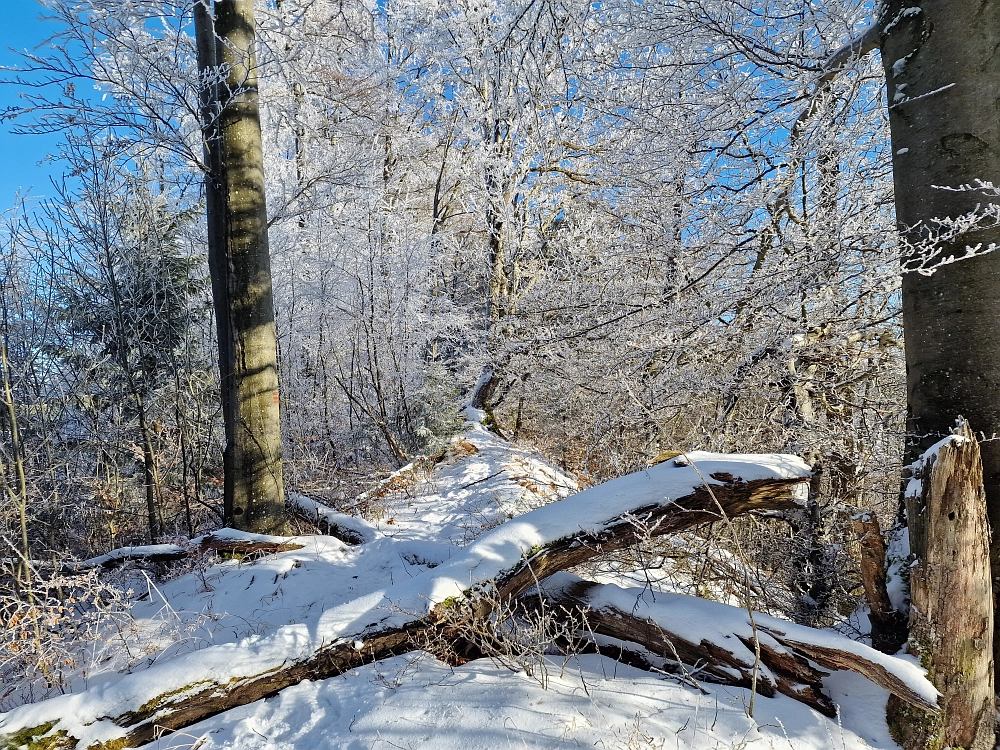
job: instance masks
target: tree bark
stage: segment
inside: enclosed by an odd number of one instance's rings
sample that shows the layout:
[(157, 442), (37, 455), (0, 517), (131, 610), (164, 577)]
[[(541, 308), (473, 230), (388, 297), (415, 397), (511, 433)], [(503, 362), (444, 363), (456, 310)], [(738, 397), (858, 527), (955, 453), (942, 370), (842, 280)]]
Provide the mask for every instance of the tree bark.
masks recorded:
[[(237, 528), (262, 533), (287, 533), (288, 526), (284, 506), (276, 340), (267, 228), (263, 158), (255, 56), (255, 20), (252, 0), (215, 0), (215, 61), (224, 79), (219, 87), (218, 138), (218, 162), (212, 151), (212, 138), (207, 138), (209, 176), (218, 169), (218, 195), (212, 185), (208, 189), (210, 264), (220, 343), (220, 368), (227, 439), (225, 470), (225, 519)], [(199, 64), (212, 62), (209, 41), (210, 17), (204, 4), (196, 3), (196, 27), (199, 31)], [(203, 121), (213, 138), (210, 108), (202, 98)], [(225, 247), (219, 254), (217, 242)]]
[(207, 231), (207, 253), (216, 323), (220, 390), (225, 436), (223, 455), (224, 481), (224, 517), (231, 521), (233, 484), (227, 479), (233, 475), (232, 455), (236, 420), (233, 397), (233, 348), (228, 289), (229, 279), (225, 225), (225, 200), (222, 190), (223, 181), (218, 119), (221, 107), (218, 81), (217, 42), (214, 17), (211, 7), (211, 0), (194, 0), (193, 13), (199, 71), (202, 87), (200, 94), (200, 112), (202, 123), (204, 161)]
[[(997, 202), (991, 191), (942, 189), (976, 185), (977, 180), (1000, 183), (1000, 4), (978, 0), (889, 0), (877, 21), (888, 90), (897, 219), (903, 239), (911, 245), (926, 240), (934, 229), (936, 217), (957, 217), (975, 211), (979, 205)], [(949, 432), (957, 416), (966, 417), (973, 432), (989, 437), (1000, 433), (1000, 325), (996, 324), (1000, 300), (1000, 254), (995, 252), (943, 266), (931, 275), (910, 272), (903, 275), (902, 298), (907, 370), (909, 461)], [(987, 511), (992, 527), (1000, 525), (1000, 441), (981, 444)], [(965, 255), (965, 247), (1000, 243), (1000, 226), (987, 220), (974, 230), (941, 243), (942, 257)], [(993, 580), (1000, 578), (1000, 537), (992, 539), (990, 553)], [(915, 264), (913, 252), (904, 250), (903, 263)], [(994, 649), (1000, 644), (994, 633)]]
[(912, 716), (890, 704), (890, 723), (899, 742), (909, 750), (949, 747), (960, 747), (969, 750), (988, 750), (994, 746), (995, 719), (992, 645), (993, 617), (988, 550), (989, 528), (987, 520), (979, 448), (966, 423), (956, 435), (925, 455), (916, 471), (915, 480), (906, 494), (911, 550), (916, 559), (910, 569), (910, 649), (918, 652), (930, 679), (941, 693), (941, 714), (932, 720), (914, 721)]

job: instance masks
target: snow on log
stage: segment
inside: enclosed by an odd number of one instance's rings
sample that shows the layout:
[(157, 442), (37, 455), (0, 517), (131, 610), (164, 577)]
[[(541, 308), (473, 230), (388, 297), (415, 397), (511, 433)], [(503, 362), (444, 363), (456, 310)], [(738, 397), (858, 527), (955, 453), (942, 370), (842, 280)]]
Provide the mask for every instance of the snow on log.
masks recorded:
[(479, 615), (489, 614), (489, 602), (518, 596), (543, 577), (637, 542), (641, 538), (679, 532), (704, 523), (749, 512), (791, 509), (802, 503), (810, 474), (808, 466), (796, 457), (784, 455), (729, 455), (693, 452), (526, 513), (490, 531), (466, 547), (460, 555), (426, 573), (326, 611), (317, 626), (287, 625), (267, 636), (203, 648), (77, 694), (60, 696), (0, 714), (0, 746), (25, 732), (47, 737), (62, 733), (64, 747), (90, 747), (113, 742), (115, 748), (134, 747), (150, 742), (162, 732), (176, 731), (221, 712), (259, 700), (306, 679), (324, 679), (364, 664), (414, 649), (465, 600), (476, 604)]
[(112, 569), (130, 561), (157, 563), (173, 562), (186, 558), (194, 552), (214, 551), (231, 554), (247, 555), (256, 553), (263, 554), (273, 554), (300, 549), (304, 546), (291, 538), (256, 534), (226, 528), (192, 539), (186, 544), (162, 544), (126, 547), (117, 549), (102, 555), (76, 563), (69, 563), (62, 566), (61, 572), (68, 574), (81, 573), (97, 568)]
[[(596, 633), (639, 644), (658, 656), (681, 662), (693, 678), (751, 688), (756, 670), (756, 690), (769, 698), (778, 692), (808, 705), (829, 716), (836, 715), (836, 707), (821, 690), (822, 674), (809, 664), (810, 659), (822, 668), (855, 671), (921, 711), (936, 711), (938, 692), (928, 680), (923, 669), (908, 660), (890, 656), (845, 637), (755, 613), (752, 621), (747, 610), (682, 594), (651, 593), (648, 589), (624, 589), (614, 585), (593, 583), (562, 572), (544, 581), (540, 590), (546, 604), (572, 611), (585, 610), (588, 625)], [(760, 647), (760, 663), (755, 666), (755, 639)]]
[(313, 524), (326, 534), (335, 537), (352, 546), (364, 544), (374, 541), (381, 536), (380, 532), (372, 525), (363, 519), (338, 512), (300, 493), (290, 492), (287, 505), (291, 513)]

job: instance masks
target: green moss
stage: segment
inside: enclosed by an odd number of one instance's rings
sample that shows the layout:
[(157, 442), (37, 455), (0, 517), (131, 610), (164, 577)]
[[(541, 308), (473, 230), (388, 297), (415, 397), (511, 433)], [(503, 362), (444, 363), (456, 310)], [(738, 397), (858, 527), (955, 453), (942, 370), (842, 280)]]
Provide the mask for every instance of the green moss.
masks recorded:
[(67, 732), (63, 730), (49, 734), (57, 722), (53, 721), (37, 726), (24, 729), (9, 735), (0, 735), (0, 750), (71, 750), (76, 747), (78, 743), (76, 739), (68, 737)]
[(132, 716), (143, 717), (151, 716), (158, 710), (168, 703), (169, 699), (188, 692), (200, 685), (205, 684), (211, 684), (212, 680), (201, 680), (171, 691), (166, 692), (159, 695), (142, 705)]
[(123, 737), (105, 742), (100, 742), (89, 745), (88, 750), (123, 750), (126, 748), (130, 747), (128, 739)]
[(887, 711), (887, 722), (892, 739), (903, 747), (923, 747), (927, 750), (941, 750), (941, 731), (943, 727), (943, 713), (924, 711), (914, 707), (891, 695)]

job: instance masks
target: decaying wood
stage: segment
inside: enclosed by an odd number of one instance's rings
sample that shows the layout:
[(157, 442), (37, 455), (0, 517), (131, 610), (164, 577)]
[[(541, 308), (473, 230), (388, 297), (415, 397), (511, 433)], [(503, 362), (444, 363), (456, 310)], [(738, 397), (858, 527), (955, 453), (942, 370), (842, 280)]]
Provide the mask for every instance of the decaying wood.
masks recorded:
[(885, 689), (902, 702), (923, 712), (937, 712), (939, 705), (928, 702), (900, 679), (875, 662), (854, 653), (789, 637), (780, 631), (772, 628), (760, 628), (770, 635), (782, 645), (810, 659), (823, 668), (835, 670), (849, 670), (862, 675), (874, 683)]
[[(828, 716), (836, 716), (836, 706), (822, 691), (822, 679), (825, 674), (814, 667), (809, 660), (826, 669), (849, 670), (861, 674), (922, 713), (937, 709), (899, 678), (874, 661), (856, 653), (796, 638), (772, 626), (759, 625), (757, 629), (778, 643), (783, 648), (777, 649), (764, 640), (759, 640), (761, 664), (769, 670), (774, 679), (756, 669), (753, 661), (748, 661), (708, 640), (695, 643), (671, 631), (670, 622), (653, 621), (613, 607), (593, 606), (603, 586), (589, 581), (580, 581), (572, 585), (547, 589), (542, 586), (547, 606), (561, 608), (569, 612), (585, 611), (588, 627), (596, 633), (639, 645), (656, 655), (682, 662), (697, 679), (748, 688), (755, 684), (757, 692), (768, 697), (781, 693), (805, 704)], [(734, 634), (753, 655), (756, 644), (744, 635)]]
[[(659, 657), (681, 663), (685, 673), (695, 680), (750, 689), (754, 686), (759, 694), (772, 698), (779, 692), (805, 704), (828, 716), (836, 716), (836, 705), (821, 691), (821, 680), (824, 674), (811, 666), (806, 659), (791, 652), (781, 653), (761, 642), (761, 663), (769, 669), (775, 679), (760, 672), (753, 662), (747, 662), (711, 641), (705, 640), (695, 643), (670, 631), (669, 627), (612, 607), (592, 608), (589, 593), (600, 589), (602, 585), (587, 581), (581, 581), (569, 587), (561, 587), (556, 591), (544, 590), (547, 607), (572, 613), (584, 612), (588, 629), (597, 634), (636, 644)], [(752, 654), (755, 649), (754, 643), (740, 638)], [(525, 598), (525, 604), (530, 607), (537, 598), (530, 595)]]
[(86, 572), (98, 568), (107, 570), (116, 568), (128, 562), (163, 563), (174, 562), (185, 559), (193, 555), (212, 551), (224, 554), (240, 555), (263, 554), (274, 554), (300, 549), (304, 546), (296, 543), (258, 539), (243, 539), (209, 534), (192, 540), (189, 546), (173, 545), (156, 545), (148, 547), (121, 548), (104, 555), (77, 563), (68, 563), (63, 565), (60, 572), (72, 575)]
[(886, 568), (886, 546), (877, 517), (870, 512), (853, 517), (852, 525), (859, 542), (861, 575), (866, 601), (869, 607), (872, 647), (889, 654), (896, 654), (907, 640), (907, 619), (892, 605), (887, 591)]
[(970, 750), (987, 750), (994, 746), (993, 598), (990, 578), (989, 529), (979, 447), (967, 424), (962, 422), (952, 437), (924, 456), (914, 475), (920, 488), (907, 491), (906, 506), (911, 548), (916, 560), (910, 569), (910, 648), (918, 653), (932, 683), (940, 691), (942, 711), (935, 721), (914, 721), (897, 705), (890, 705), (889, 718), (898, 742), (909, 750), (944, 747), (961, 747)]

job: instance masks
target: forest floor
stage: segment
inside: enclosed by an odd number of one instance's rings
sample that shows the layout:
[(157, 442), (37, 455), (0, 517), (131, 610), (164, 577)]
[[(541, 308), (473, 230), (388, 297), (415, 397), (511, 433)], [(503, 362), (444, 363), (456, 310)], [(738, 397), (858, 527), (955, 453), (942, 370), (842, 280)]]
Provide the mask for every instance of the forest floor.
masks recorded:
[[(883, 719), (888, 693), (854, 672), (835, 672), (822, 681), (840, 712), (833, 720), (788, 697), (756, 697), (750, 718), (750, 691), (639, 670), (601, 655), (514, 655), (450, 666), (426, 652), (414, 652), (351, 670), (337, 677), (288, 687), (273, 697), (227, 711), (145, 746), (148, 750), (239, 748), (243, 750), (419, 750), (592, 747), (606, 750), (771, 748), (793, 750), (895, 748)], [(115, 692), (124, 672), (174, 685), (173, 670), (189, 670), (201, 655), (221, 670), (258, 652), (244, 645), (263, 644), (283, 632), (288, 640), (319, 631), (331, 611), (353, 601), (381, 596), (386, 587), (419, 577), (461, 555), (470, 542), (514, 517), (577, 492), (575, 480), (471, 422), (468, 433), (454, 441), (446, 457), (435, 465), (397, 473), (366, 498), (369, 523), (359, 523), (367, 542), (352, 547), (330, 536), (295, 537), (302, 548), (251, 560), (208, 561), (158, 585), (141, 571), (132, 573), (135, 601), (106, 642), (92, 644), (87, 666), (72, 679), (70, 694), (56, 699), (63, 722), (85, 727), (89, 716), (103, 716), (99, 703)], [(625, 586), (617, 596), (633, 596), (633, 611), (685, 588), (661, 570), (631, 570), (618, 567), (595, 571), (597, 581)], [(711, 639), (730, 612), (747, 614), (735, 607), (684, 597), (693, 634)], [(33, 705), (0, 716), (0, 733), (18, 716), (18, 726), (31, 726)]]

